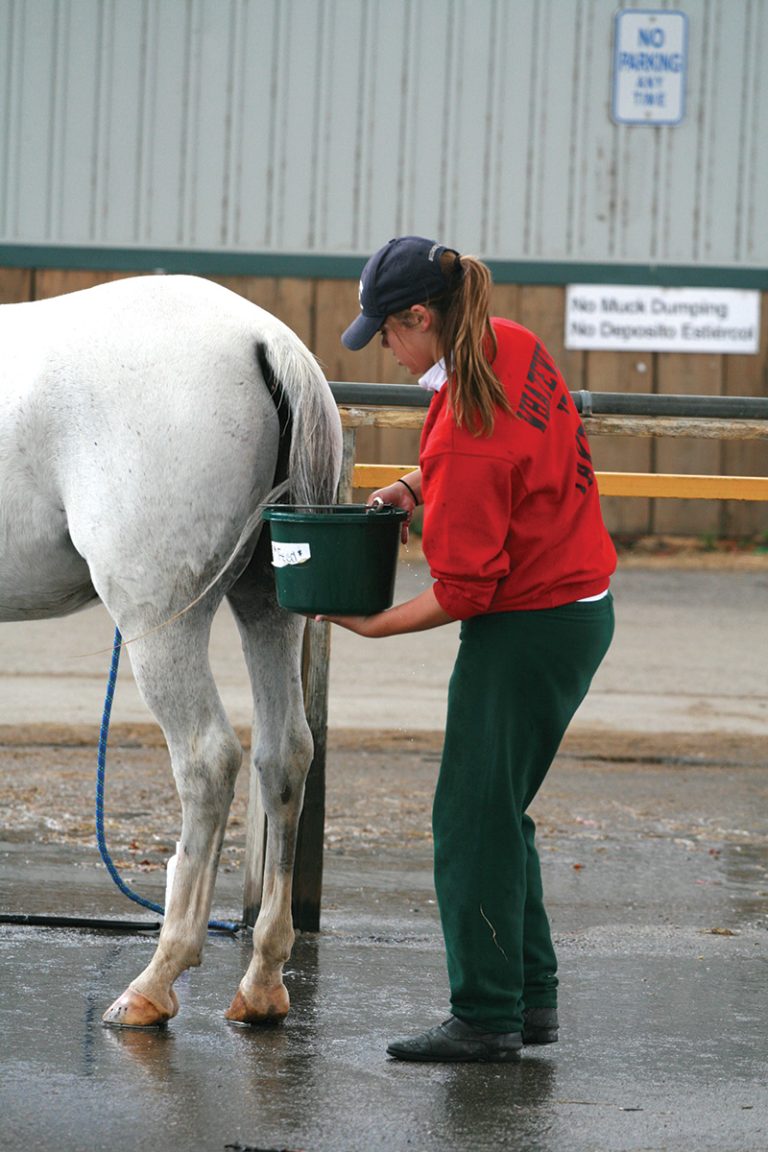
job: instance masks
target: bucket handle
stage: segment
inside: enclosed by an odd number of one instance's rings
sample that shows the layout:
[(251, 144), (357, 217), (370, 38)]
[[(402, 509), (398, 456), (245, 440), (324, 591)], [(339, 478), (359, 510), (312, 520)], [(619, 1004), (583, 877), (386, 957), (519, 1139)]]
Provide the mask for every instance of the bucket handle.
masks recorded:
[(377, 496), (366, 509), (367, 513), (373, 512), (376, 513), (385, 510), (398, 510), (397, 506), (391, 503), (385, 503), (381, 498)]

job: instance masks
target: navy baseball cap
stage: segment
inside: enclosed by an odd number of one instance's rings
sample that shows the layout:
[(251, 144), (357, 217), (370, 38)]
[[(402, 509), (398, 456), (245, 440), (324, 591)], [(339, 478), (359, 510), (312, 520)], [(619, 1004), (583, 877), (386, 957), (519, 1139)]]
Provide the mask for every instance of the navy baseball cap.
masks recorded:
[(408, 236), (393, 239), (370, 258), (362, 271), (359, 290), (361, 312), (341, 336), (343, 345), (351, 350), (360, 350), (376, 335), (389, 315), (434, 298), (442, 294), (450, 284), (441, 267), (440, 258), (446, 251), (454, 253), (458, 262), (459, 254), (453, 250), (423, 237)]

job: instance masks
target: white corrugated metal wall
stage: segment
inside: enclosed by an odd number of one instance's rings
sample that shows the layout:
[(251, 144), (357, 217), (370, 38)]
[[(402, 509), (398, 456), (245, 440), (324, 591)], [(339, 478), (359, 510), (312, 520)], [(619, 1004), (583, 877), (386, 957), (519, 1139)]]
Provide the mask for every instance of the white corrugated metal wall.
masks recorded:
[(412, 231), (442, 236), (459, 246), (494, 258), (758, 266), (768, 265), (768, 78), (759, 64), (768, 57), (768, 0), (660, 0), (656, 7), (685, 11), (689, 28), (687, 111), (681, 126), (619, 126), (610, 119), (612, 36), (616, 8), (647, 7), (608, 0), (0, 0), (0, 243), (105, 245), (289, 252), (366, 253), (390, 235)]

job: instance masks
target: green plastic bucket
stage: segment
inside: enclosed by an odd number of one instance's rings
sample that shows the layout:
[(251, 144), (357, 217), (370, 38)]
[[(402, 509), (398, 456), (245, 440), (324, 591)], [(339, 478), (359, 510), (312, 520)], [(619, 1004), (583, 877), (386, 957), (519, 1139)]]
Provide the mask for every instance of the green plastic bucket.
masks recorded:
[(373, 509), (364, 505), (342, 504), (306, 507), (277, 505), (264, 508), (263, 517), (269, 522), (272, 542), (272, 555), (278, 603), (284, 608), (300, 614), (369, 615), (390, 607), (393, 599), (401, 526), (407, 515), (404, 510), (388, 505)]

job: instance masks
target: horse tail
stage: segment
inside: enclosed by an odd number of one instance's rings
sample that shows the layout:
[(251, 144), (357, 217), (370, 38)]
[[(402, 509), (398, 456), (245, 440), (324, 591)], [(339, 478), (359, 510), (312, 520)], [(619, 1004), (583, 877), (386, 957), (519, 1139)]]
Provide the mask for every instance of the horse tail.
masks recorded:
[(263, 507), (287, 496), (290, 503), (300, 505), (319, 505), (335, 503), (342, 462), (342, 434), (340, 417), (328, 383), (316, 360), (291, 330), (276, 321), (279, 326), (257, 341), (255, 352), (259, 367), (276, 407), (280, 424), (280, 440), (274, 485), (249, 516), (229, 557), (215, 575), (193, 600), (160, 624), (137, 636), (121, 642), (125, 646), (176, 620), (195, 606), (216, 586), (237, 560), (263, 519)]
[(325, 377), (313, 356), (292, 333), (279, 331), (257, 344), (256, 355), (261, 373), (273, 399), (280, 423), (280, 444), (274, 487), (266, 499), (265, 504), (287, 492), (289, 502), (298, 506), (334, 503), (341, 468), (342, 438), (339, 413)]

